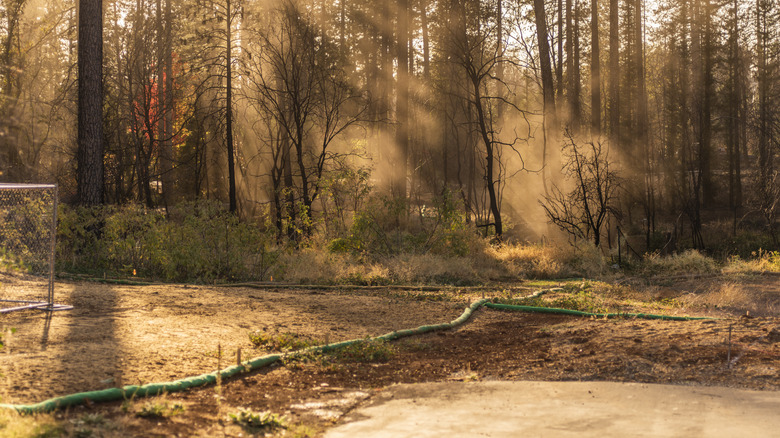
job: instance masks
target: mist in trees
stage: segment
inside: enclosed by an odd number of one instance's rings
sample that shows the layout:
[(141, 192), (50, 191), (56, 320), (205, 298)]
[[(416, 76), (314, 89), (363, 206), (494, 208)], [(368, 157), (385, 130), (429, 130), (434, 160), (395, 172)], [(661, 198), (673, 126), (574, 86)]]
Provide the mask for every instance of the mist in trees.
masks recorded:
[[(370, 197), (383, 197), (403, 207), (395, 224), (399, 227), (442, 197), (456, 201), (470, 226), (485, 236), (533, 241), (557, 235), (611, 247), (618, 226), (647, 250), (663, 247), (671, 238), (700, 249), (714, 245), (713, 239), (748, 231), (763, 234), (776, 246), (780, 181), (776, 167), (780, 6), (771, 0), (737, 0), (719, 3), (708, 0), (403, 0), (107, 0), (101, 12), (91, 0), (3, 0), (0, 9), (0, 180), (23, 182), (58, 182), (65, 200), (90, 204), (140, 204), (162, 210), (186, 201), (215, 200), (243, 220), (263, 218), (279, 240), (298, 242), (322, 232), (329, 238), (348, 233), (352, 217)], [(99, 93), (80, 86), (96, 74), (102, 78), (103, 104), (93, 102)], [(591, 205), (593, 193), (609, 185), (607, 197)], [(103, 111), (96, 119), (84, 118), (83, 108)], [(95, 56), (102, 49), (102, 64), (90, 64)]]

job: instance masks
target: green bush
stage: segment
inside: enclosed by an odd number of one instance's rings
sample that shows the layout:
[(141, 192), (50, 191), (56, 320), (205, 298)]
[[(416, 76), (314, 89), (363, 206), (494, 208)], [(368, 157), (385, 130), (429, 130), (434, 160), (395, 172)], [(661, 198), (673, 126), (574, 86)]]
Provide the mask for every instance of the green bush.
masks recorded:
[(465, 222), (466, 215), (449, 194), (434, 199), (431, 205), (423, 204), (413, 205), (406, 200), (384, 197), (373, 197), (367, 202), (365, 208), (355, 214), (349, 236), (333, 240), (328, 244), (328, 249), (333, 252), (350, 252), (354, 254), (388, 256), (400, 254), (424, 254), (429, 253), (453, 256), (466, 256), (469, 252), (472, 242), (477, 239), (475, 231)]
[(272, 243), (271, 237), (265, 233), (260, 225), (242, 221), (213, 202), (186, 203), (171, 209), (168, 217), (161, 211), (133, 205), (119, 207), (109, 206), (99, 208), (63, 207), (60, 213), (57, 254), (59, 268), (69, 271), (126, 276), (134, 275), (171, 281), (197, 281), (266, 279), (277, 262), (279, 252)]

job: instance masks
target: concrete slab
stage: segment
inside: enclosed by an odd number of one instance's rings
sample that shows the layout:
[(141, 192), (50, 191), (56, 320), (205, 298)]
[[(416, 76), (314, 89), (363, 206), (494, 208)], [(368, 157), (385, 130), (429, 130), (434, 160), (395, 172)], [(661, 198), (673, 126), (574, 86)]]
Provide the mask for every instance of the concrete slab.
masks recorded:
[(382, 391), (364, 405), (351, 412), (340, 424), (325, 433), (324, 438), (361, 437), (384, 438), (416, 437), (578, 437), (780, 437), (780, 392), (767, 392), (715, 387), (661, 385), (600, 382), (450, 382), (392, 386)]

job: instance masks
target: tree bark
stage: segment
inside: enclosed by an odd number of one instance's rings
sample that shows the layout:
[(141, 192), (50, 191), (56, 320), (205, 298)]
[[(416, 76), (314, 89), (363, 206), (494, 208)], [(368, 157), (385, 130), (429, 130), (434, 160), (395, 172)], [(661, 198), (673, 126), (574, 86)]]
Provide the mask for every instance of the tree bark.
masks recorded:
[(619, 94), (620, 90), (620, 62), (619, 54), (620, 50), (619, 27), (619, 13), (618, 0), (610, 0), (609, 14), (610, 16), (610, 32), (609, 63), (609, 133), (612, 141), (620, 141), (620, 98)]
[(574, 54), (573, 11), (572, 0), (565, 0), (565, 13), (566, 41), (565, 45), (566, 61), (565, 63), (566, 67), (565, 77), (566, 87), (565, 104), (561, 101), (560, 103), (562, 107), (564, 124), (565, 127), (572, 119), (574, 111), (574, 103), (573, 99), (574, 91), (574, 71), (575, 67), (574, 62)]
[(231, 30), (232, 21), (231, 0), (226, 0), (226, 52), (225, 56), (226, 68), (226, 135), (229, 187), (229, 211), (233, 213), (237, 213), (236, 183), (235, 168), (235, 158), (233, 138), (232, 107), (232, 28)]
[(591, 81), (591, 135), (595, 141), (600, 134), (601, 128), (601, 106), (600, 77), (600, 52), (599, 35), (598, 12), (598, 0), (591, 0)]
[(537, 42), (539, 49), (540, 64), (542, 79), (543, 107), (543, 115), (542, 170), (542, 181), (546, 194), (548, 189), (546, 171), (547, 143), (551, 133), (556, 133), (558, 128), (555, 98), (555, 91), (553, 82), (552, 69), (544, 4), (544, 0), (534, 0), (534, 14), (536, 29)]
[(408, 49), (409, 39), (408, 19), (409, 13), (408, 0), (399, 0), (397, 4), (397, 39), (396, 43), (398, 68), (397, 76), (396, 129), (397, 165), (394, 178), (394, 196), (400, 199), (405, 199), (407, 194), (407, 166), (409, 151), (408, 119), (409, 105), (408, 93), (409, 89), (408, 78), (408, 67), (409, 53)]
[(705, 204), (711, 206), (715, 198), (712, 163), (712, 97), (714, 93), (713, 62), (713, 44), (711, 6), (709, 0), (703, 0), (703, 10), (701, 15), (703, 23), (701, 47), (703, 59), (701, 65), (702, 84), (701, 107), (700, 152), (699, 156), (700, 172), (702, 176), (702, 197)]
[(573, 40), (573, 53), (572, 70), (570, 73), (570, 87), (571, 91), (569, 100), (570, 106), (570, 123), (574, 133), (578, 133), (580, 128), (581, 120), (581, 104), (580, 100), (581, 94), (581, 78), (580, 71), (581, 67), (580, 52), (580, 7), (579, 0), (575, 0), (573, 13), (572, 28)]
[[(557, 53), (556, 82), (557, 90), (556, 88), (557, 99), (560, 105), (563, 101), (564, 94), (563, 67), (563, 60), (564, 56), (563, 47), (564, 36), (563, 34), (564, 28), (563, 7), (563, 0), (558, 0), (557, 5)], [(541, 13), (542, 19), (546, 21), (546, 13), (543, 0), (541, 4), (541, 11), (534, 0), (534, 8), (535, 18), (537, 25), (537, 32), (538, 34), (539, 23), (539, 19), (537, 14)], [(547, 38), (547, 33), (545, 33), (545, 38)], [(546, 24), (544, 26), (546, 30)]]
[(77, 154), (77, 197), (80, 204), (89, 206), (102, 204), (103, 200), (104, 167), (103, 158), (104, 153), (102, 115), (103, 93), (102, 70), (103, 48), (102, 23), (102, 0), (79, 0), (78, 80), (78, 115)]

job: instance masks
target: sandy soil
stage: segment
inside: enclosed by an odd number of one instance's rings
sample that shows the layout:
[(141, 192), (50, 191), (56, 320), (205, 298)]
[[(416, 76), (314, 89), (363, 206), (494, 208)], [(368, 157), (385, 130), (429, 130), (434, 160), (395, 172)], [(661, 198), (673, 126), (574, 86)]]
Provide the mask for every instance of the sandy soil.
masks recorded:
[[(110, 419), (112, 426), (102, 428), (92, 436), (237, 436), (251, 432), (232, 425), (225, 418), (240, 407), (284, 413), (292, 423), (310, 426), (301, 436), (313, 435), (389, 384), (453, 380), (589, 380), (669, 383), (687, 385), (713, 385), (768, 390), (780, 390), (780, 318), (776, 316), (744, 317), (736, 307), (724, 320), (673, 322), (628, 319), (604, 320), (540, 314), (479, 310), (472, 321), (458, 329), (394, 342), (395, 354), (390, 361), (371, 363), (338, 360), (298, 362), (249, 374), (214, 387), (167, 395), (165, 400), (186, 406), (185, 413), (165, 418), (139, 418), (116, 404), (82, 407), (57, 415), (71, 420), (87, 412), (98, 412)], [(334, 341), (357, 338), (454, 319), (463, 311), (464, 302), (440, 301), (441, 294), (416, 294), (400, 290), (326, 291), (164, 285), (154, 286), (121, 286), (90, 283), (58, 283), (57, 302), (74, 305), (74, 309), (47, 316), (44, 312), (28, 311), (0, 316), (0, 327), (17, 329), (15, 334), (6, 336), (6, 346), (0, 353), (0, 396), (3, 402), (30, 403), (58, 395), (130, 384), (167, 381), (211, 371), (234, 362), (239, 347), (244, 358), (266, 354), (253, 348), (249, 340), (250, 331), (292, 332), (322, 340)], [(744, 280), (740, 287), (743, 292), (769, 294), (771, 304), (780, 296), (775, 277)], [(663, 287), (666, 295), (690, 293), (689, 287), (702, 288), (702, 280)]]

